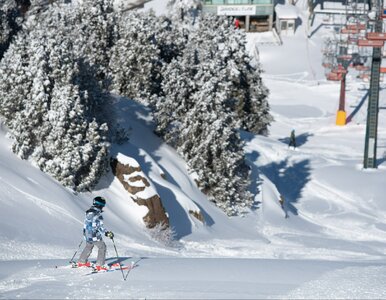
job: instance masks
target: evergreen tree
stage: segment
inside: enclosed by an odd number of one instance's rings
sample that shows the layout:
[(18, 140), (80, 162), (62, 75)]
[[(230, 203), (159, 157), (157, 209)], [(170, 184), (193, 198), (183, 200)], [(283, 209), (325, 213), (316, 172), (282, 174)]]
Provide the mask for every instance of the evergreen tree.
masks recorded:
[(119, 34), (120, 38), (112, 50), (112, 56), (110, 64), (111, 75), (113, 83), (113, 90), (117, 93), (146, 103), (150, 97), (155, 92), (153, 84), (157, 75), (156, 66), (158, 62), (159, 52), (155, 40), (154, 32), (156, 27), (155, 16), (151, 14), (142, 14), (135, 12), (129, 12), (121, 21)]
[(16, 114), (23, 110), (24, 102), (28, 95), (32, 85), (31, 79), (31, 74), (28, 67), (29, 61), (27, 53), (28, 43), (28, 39), (25, 34), (21, 33), (11, 45), (0, 64), (0, 114), (4, 116), (6, 125), (12, 130), (19, 120), (16, 118)]
[[(252, 206), (253, 200), (248, 190), (249, 182), (249, 169), (245, 163), (243, 144), (239, 136), (240, 129), (266, 135), (271, 120), (267, 99), (268, 91), (263, 84), (259, 67), (252, 67), (245, 48), (245, 34), (233, 28), (232, 20), (225, 17), (198, 14), (196, 2), (176, 0), (171, 1), (172, 13), (171, 18), (163, 17), (159, 18), (150, 13), (130, 12), (124, 17), (114, 13), (111, 0), (83, 0), (78, 8), (61, 0), (55, 5), (48, 5), (35, 10), (35, 15), (16, 38), (0, 63), (0, 113), (15, 136), (14, 151), (24, 158), (30, 158), (44, 171), (51, 174), (65, 185), (77, 190), (84, 190), (94, 186), (107, 167), (110, 129), (114, 127), (108, 90), (111, 82), (115, 92), (148, 104), (153, 108), (157, 126), (156, 131), (184, 157), (191, 168), (197, 172), (199, 187), (220, 207), (229, 215), (235, 215)], [(1, 22), (1, 38), (9, 35), (9, 29)]]
[(44, 170), (51, 174), (66, 186), (82, 191), (95, 185), (98, 180), (106, 169), (107, 165), (108, 145), (106, 141), (106, 134), (107, 128), (105, 124), (100, 126), (86, 114), (84, 102), (87, 102), (87, 93), (80, 92), (77, 86), (67, 83), (58, 83), (54, 86), (52, 107), (49, 116), (52, 129), (46, 141), (45, 146), (46, 151), (50, 154), (44, 165)]
[(194, 65), (191, 64), (191, 59), (187, 56), (183, 56), (180, 60), (175, 59), (164, 67), (163, 73), (162, 92), (163, 96), (155, 98), (158, 100), (153, 104), (154, 108), (154, 116), (157, 124), (156, 133), (164, 138), (164, 140), (172, 146), (177, 147), (182, 144), (181, 138), (182, 122), (185, 118), (187, 112), (192, 107), (191, 98), (196, 90), (193, 80)]
[(172, 17), (175, 20), (179, 23), (185, 25), (183, 26), (188, 27), (191, 25), (195, 25), (198, 16), (200, 12), (201, 6), (201, 0), (169, 0), (167, 4), (169, 9), (169, 13)]
[(216, 16), (206, 16), (201, 20), (199, 32), (209, 40), (214, 42), (207, 45), (202, 56), (218, 57), (219, 61), (227, 70), (227, 76), (225, 80), (231, 82), (231, 93), (235, 101), (236, 108), (237, 116), (240, 121), (240, 128), (258, 134), (267, 134), (268, 130), (268, 125), (272, 122), (272, 117), (269, 113), (269, 105), (267, 100), (268, 94), (268, 90), (264, 85), (261, 78), (261, 69), (254, 68), (251, 64), (251, 59), (248, 54), (245, 47), (246, 43), (246, 37), (244, 32), (239, 30), (235, 30), (229, 19)]
[[(167, 142), (177, 148), (178, 152), (186, 159), (190, 167), (197, 172), (199, 180), (199, 186), (215, 203), (230, 215), (234, 215), (242, 212), (244, 208), (252, 205), (252, 197), (248, 191), (249, 181), (249, 169), (245, 163), (241, 140), (236, 130), (241, 124), (237, 112), (238, 99), (234, 97), (237, 85), (230, 80), (230, 76), (233, 69), (224, 58), (224, 54), (217, 44), (219, 37), (216, 30), (206, 29), (200, 25), (199, 29), (191, 31), (187, 45), (181, 57), (171, 62), (164, 70), (162, 87), (164, 96), (160, 98), (156, 106), (157, 132), (164, 137)], [(197, 49), (198, 44), (203, 46)]]
[(129, 12), (121, 20), (119, 27), (119, 39), (111, 52), (110, 70), (113, 84), (113, 91), (120, 94), (147, 104), (156, 104), (153, 100), (155, 95), (159, 96), (161, 92), (162, 76), (162, 67), (169, 63), (180, 54), (183, 47), (184, 41), (179, 33), (173, 26), (170, 20), (164, 17), (158, 18), (152, 13), (147, 13)]
[(20, 34), (7, 53), (0, 65), (0, 73), (3, 79), (0, 85), (0, 92), (2, 104), (0, 113), (5, 116), (15, 138), (13, 150), (23, 158), (30, 158), (44, 171), (52, 175), (64, 185), (80, 191), (93, 187), (106, 169), (108, 160), (107, 125), (101, 121), (108, 118), (103, 117), (104, 106), (109, 106), (108, 99), (88, 62), (81, 58), (75, 50), (75, 38), (71, 29), (76, 29), (79, 21), (78, 16), (65, 6), (61, 7), (50, 6), (47, 10), (40, 12), (29, 24), (28, 31)]
[(109, 80), (107, 76), (110, 57), (109, 53), (117, 38), (116, 33), (117, 30), (115, 24), (117, 21), (115, 17), (112, 0), (83, 0), (81, 4), (78, 12), (76, 12), (78, 21), (77, 36), (75, 40), (75, 52), (85, 59), (90, 65), (94, 67), (96, 72), (95, 77), (101, 83), (103, 87), (108, 88)]
[(35, 150), (39, 149), (41, 143), (44, 139), (49, 129), (47, 126), (47, 115), (49, 103), (49, 95), (50, 91), (49, 87), (47, 54), (46, 50), (39, 40), (32, 40), (29, 49), (31, 52), (29, 56), (31, 60), (29, 64), (32, 86), (27, 96), (24, 100), (23, 109), (18, 113), (16, 117), (19, 121), (14, 125), (13, 132), (16, 137), (22, 137), (22, 139), (16, 138), (17, 142), (13, 144), (13, 151), (21, 157), (21, 158), (26, 159), (31, 155), (35, 156), (39, 153), (32, 154)]
[(234, 106), (235, 101), (232, 97), (231, 85), (227, 80), (227, 70), (216, 61), (208, 61), (199, 65), (195, 78), (195, 82), (199, 87), (192, 97), (193, 108), (188, 111), (182, 126), (182, 138), (185, 142), (180, 149), (194, 170), (198, 171), (199, 179), (199, 185), (206, 194), (220, 207), (230, 215), (235, 215), (241, 213), (245, 207), (251, 207), (252, 199), (248, 191), (249, 183), (249, 169), (245, 163), (242, 143), (237, 130), (239, 124)]

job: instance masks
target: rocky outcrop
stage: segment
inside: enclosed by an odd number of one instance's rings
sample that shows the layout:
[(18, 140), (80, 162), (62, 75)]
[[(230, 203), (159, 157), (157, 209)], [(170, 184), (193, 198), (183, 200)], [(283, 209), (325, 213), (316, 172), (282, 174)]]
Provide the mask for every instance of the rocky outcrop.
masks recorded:
[(189, 214), (196, 218), (196, 219), (200, 221), (204, 224), (205, 224), (205, 220), (204, 217), (200, 211), (197, 211), (189, 210)]
[(161, 199), (152, 186), (150, 182), (146, 177), (137, 161), (132, 158), (119, 154), (111, 160), (111, 166), (113, 173), (118, 179), (134, 201), (139, 205), (145, 205), (148, 209), (148, 213), (142, 218), (148, 228), (152, 228), (159, 224), (163, 225), (165, 228), (169, 227), (169, 220)]

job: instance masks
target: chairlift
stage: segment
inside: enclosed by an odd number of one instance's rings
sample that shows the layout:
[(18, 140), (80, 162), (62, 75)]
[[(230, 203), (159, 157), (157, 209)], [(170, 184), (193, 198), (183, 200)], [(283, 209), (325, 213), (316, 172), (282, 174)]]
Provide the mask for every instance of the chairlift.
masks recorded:
[(352, 59), (352, 55), (350, 54), (346, 54), (344, 55), (339, 55), (338, 54), (337, 59), (340, 60), (348, 61)]
[(359, 32), (359, 30), (355, 28), (356, 29), (349, 29), (348, 27), (344, 27), (341, 29), (341, 33), (344, 34), (358, 34)]
[(333, 66), (333, 64), (329, 62), (324, 62), (326, 63), (322, 63), (322, 65), (324, 68), (331, 69)]
[(357, 65), (355, 65), (354, 68), (358, 71), (369, 71), (370, 69), (370, 67), (368, 66), (363, 65), (359, 64)]
[(338, 81), (342, 80), (342, 74), (337, 73), (333, 72), (331, 72), (326, 75), (326, 79), (332, 81)]
[(374, 32), (370, 32), (366, 34), (366, 38), (369, 40), (384, 41), (386, 41), (386, 33)]
[(339, 74), (346, 74), (347, 72), (347, 71), (343, 66), (339, 64), (337, 67), (337, 68), (334, 69), (330, 72), (333, 72)]
[(340, 63), (338, 66), (331, 70), (331, 72), (327, 73), (326, 77), (328, 81), (329, 80), (334, 81), (338, 81), (342, 80), (343, 76), (343, 74), (346, 74), (347, 72), (347, 71)]
[(366, 30), (366, 24), (362, 23), (357, 23), (359, 24), (349, 24), (345, 27), (349, 30), (353, 30), (358, 31), (358, 32), (362, 30)]
[(358, 43), (357, 41), (358, 46), (363, 47), (376, 47), (378, 48), (383, 47), (384, 43), (384, 41), (380, 40), (374, 40), (362, 39), (358, 39)]

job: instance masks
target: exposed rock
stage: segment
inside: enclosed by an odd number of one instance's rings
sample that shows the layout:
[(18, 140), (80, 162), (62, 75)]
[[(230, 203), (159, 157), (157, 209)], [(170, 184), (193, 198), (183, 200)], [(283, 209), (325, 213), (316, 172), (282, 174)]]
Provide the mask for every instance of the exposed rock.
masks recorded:
[(205, 220), (203, 216), (200, 211), (196, 212), (198, 211), (189, 210), (189, 214), (190, 214), (194, 217), (200, 221), (204, 224), (205, 224)]
[(158, 195), (155, 195), (150, 198), (145, 200), (146, 199), (134, 199), (134, 201), (140, 205), (142, 205), (146, 206), (149, 210), (148, 214), (143, 218), (148, 228), (152, 228), (156, 226), (158, 224), (162, 224), (165, 228), (169, 227), (169, 220), (166, 214), (160, 198)]
[(137, 176), (132, 176), (127, 179), (128, 180), (131, 182), (142, 181), (146, 187), (150, 186), (150, 185), (147, 179), (139, 175), (135, 175)]
[(161, 223), (165, 228), (169, 227), (169, 220), (160, 198), (151, 185), (150, 182), (142, 171), (138, 163), (134, 159), (126, 157), (120, 154), (119, 154), (118, 158), (111, 159), (111, 165), (113, 173), (118, 179), (127, 191), (132, 195), (131, 198), (139, 205), (143, 205), (147, 207), (149, 211), (143, 219), (148, 228), (152, 228)]

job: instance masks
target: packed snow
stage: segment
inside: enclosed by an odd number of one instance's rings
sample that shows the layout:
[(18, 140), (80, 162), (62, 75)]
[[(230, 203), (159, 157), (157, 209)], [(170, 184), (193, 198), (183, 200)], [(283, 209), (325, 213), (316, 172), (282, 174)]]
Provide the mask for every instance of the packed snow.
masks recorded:
[[(322, 64), (322, 38), (333, 34), (333, 26), (321, 25), (324, 17), (318, 14), (312, 28), (307, 27), (307, 11), (303, 2), (297, 3), (301, 21), (294, 36), (282, 38), (282, 44), (261, 41), (264, 34), (248, 34), (248, 46), (253, 55), (258, 55), (264, 71), (263, 79), (270, 91), (269, 101), (274, 119), (268, 137), (241, 132), (253, 179), (252, 190), (256, 192), (257, 207), (244, 216), (230, 218), (208, 201), (196, 186), (193, 174), (175, 151), (153, 134), (154, 125), (148, 107), (117, 97), (115, 106), (121, 112), (122, 128), (132, 128), (129, 142), (113, 147), (113, 154), (130, 163), (137, 162), (162, 200), (175, 233), (175, 241), (166, 244), (153, 238), (153, 233), (146, 229), (142, 218), (146, 215), (147, 209), (135, 203), (118, 180), (110, 173), (101, 180), (94, 191), (80, 194), (73, 193), (26, 161), (19, 159), (10, 150), (11, 140), (5, 127), (0, 128), (0, 298), (77, 298), (121, 298), (188, 299), (325, 298), (386, 298), (386, 205), (384, 198), (386, 174), (386, 112), (380, 108), (378, 133), (378, 169), (362, 169), (367, 110), (366, 99), (368, 84), (349, 73), (347, 79), (346, 111), (350, 121), (346, 126), (335, 126), (339, 98), (340, 84), (326, 81)], [(84, 212), (97, 194), (108, 199), (104, 214), (106, 228), (114, 232), (119, 261), (125, 264), (135, 263), (133, 270), (90, 275), (90, 269), (69, 269), (68, 262), (81, 244)], [(112, 241), (106, 239), (108, 262), (117, 261), (117, 256)], [(288, 149), (289, 134), (293, 128), (296, 132), (298, 148)], [(386, 107), (385, 85), (381, 83), (379, 108)], [(189, 214), (189, 210), (202, 212), (204, 223)], [(155, 0), (146, 4), (159, 8), (163, 2)]]

